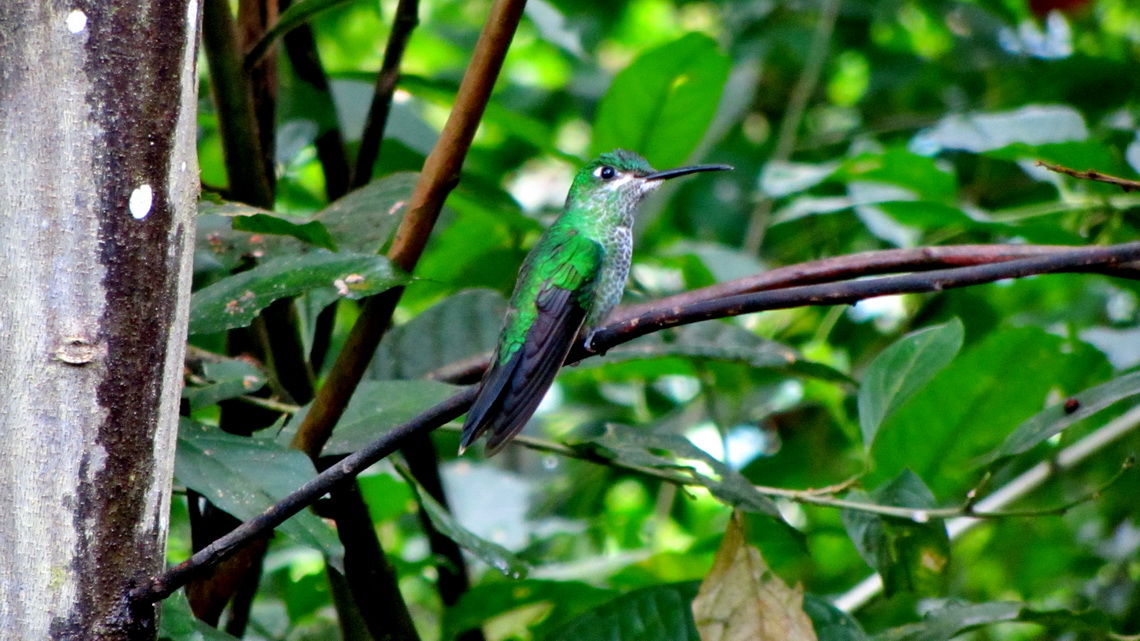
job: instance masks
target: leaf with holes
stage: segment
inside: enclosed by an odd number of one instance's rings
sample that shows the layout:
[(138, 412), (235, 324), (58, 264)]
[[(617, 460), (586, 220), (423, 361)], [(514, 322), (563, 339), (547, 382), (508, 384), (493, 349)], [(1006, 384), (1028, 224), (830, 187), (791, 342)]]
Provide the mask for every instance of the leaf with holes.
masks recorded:
[(409, 278), (392, 266), (388, 259), (382, 256), (318, 252), (309, 254), (279, 258), (249, 270), (228, 277), (195, 293), (191, 302), (189, 334), (197, 334), (217, 332), (248, 325), (259, 312), (275, 300), (321, 289), (343, 297), (358, 298), (378, 293), (409, 282)]

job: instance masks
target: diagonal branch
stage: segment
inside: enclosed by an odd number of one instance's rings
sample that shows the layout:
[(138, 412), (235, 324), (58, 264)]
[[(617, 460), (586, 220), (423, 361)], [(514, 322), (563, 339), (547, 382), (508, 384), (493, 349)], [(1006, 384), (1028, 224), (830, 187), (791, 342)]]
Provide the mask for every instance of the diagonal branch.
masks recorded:
[(393, 96), (400, 77), (400, 67), (403, 56), (412, 32), (418, 23), (418, 0), (399, 0), (381, 67), (376, 78), (374, 93), (363, 132), (351, 183), (353, 188), (361, 187), (370, 181), (376, 160), (379, 156), (379, 152), (390, 110)]
[[(864, 299), (893, 294), (932, 292), (1036, 274), (1071, 272), (1079, 273), (1140, 260), (1140, 242), (1119, 245), (1087, 248), (996, 263), (937, 270), (925, 273), (794, 287), (725, 297), (680, 308), (668, 305), (648, 311), (639, 317), (609, 324), (595, 338), (595, 345), (604, 350), (659, 329), (711, 319), (783, 308), (851, 303)], [(474, 400), (478, 389), (469, 386), (445, 401), (385, 434), (365, 448), (345, 458), (278, 503), (134, 592), (131, 599), (141, 602), (153, 602), (163, 599), (191, 578), (237, 552), (248, 541), (276, 527), (343, 482), (399, 449), (408, 437), (426, 433), (462, 415)], [(591, 356), (579, 344), (566, 362), (573, 363)]]
[[(406, 215), (398, 229), (388, 256), (395, 265), (408, 272), (412, 272), (422, 253), (445, 199), (458, 182), (463, 161), (471, 143), (525, 5), (525, 0), (495, 0), (459, 89), (456, 101), (438, 142), (427, 159)], [(367, 300), (324, 384), (318, 392), (304, 422), (299, 427), (292, 445), (312, 455), (319, 454), (360, 381), (390, 321), (391, 316), (403, 292), (403, 288), (395, 288)]]

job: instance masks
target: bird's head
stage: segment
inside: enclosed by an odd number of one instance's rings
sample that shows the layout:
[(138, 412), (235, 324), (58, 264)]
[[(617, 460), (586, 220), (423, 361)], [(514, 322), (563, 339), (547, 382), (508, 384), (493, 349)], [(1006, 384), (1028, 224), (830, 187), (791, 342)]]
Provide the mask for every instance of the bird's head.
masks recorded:
[(661, 171), (654, 170), (644, 158), (633, 152), (625, 150), (617, 150), (603, 154), (582, 168), (575, 177), (567, 204), (596, 204), (620, 207), (633, 207), (649, 193), (661, 185), (664, 180), (698, 172), (728, 170), (733, 168), (727, 165), (697, 165)]

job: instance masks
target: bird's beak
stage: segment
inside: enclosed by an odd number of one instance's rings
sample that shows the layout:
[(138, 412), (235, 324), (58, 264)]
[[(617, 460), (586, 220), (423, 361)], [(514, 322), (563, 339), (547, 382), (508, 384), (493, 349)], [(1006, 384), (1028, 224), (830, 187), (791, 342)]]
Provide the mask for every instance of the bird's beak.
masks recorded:
[(711, 164), (709, 165), (699, 165), (672, 169), (655, 172), (644, 176), (642, 180), (663, 180), (682, 176), (694, 173), (711, 171), (732, 170), (732, 166), (720, 164)]

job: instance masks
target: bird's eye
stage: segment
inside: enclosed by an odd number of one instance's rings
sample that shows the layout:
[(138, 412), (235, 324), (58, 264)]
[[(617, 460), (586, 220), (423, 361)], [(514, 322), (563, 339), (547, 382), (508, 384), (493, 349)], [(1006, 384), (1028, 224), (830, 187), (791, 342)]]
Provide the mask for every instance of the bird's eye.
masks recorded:
[(605, 180), (609, 180), (614, 178), (617, 174), (616, 170), (612, 167), (608, 166), (602, 166), (596, 170), (595, 175)]

